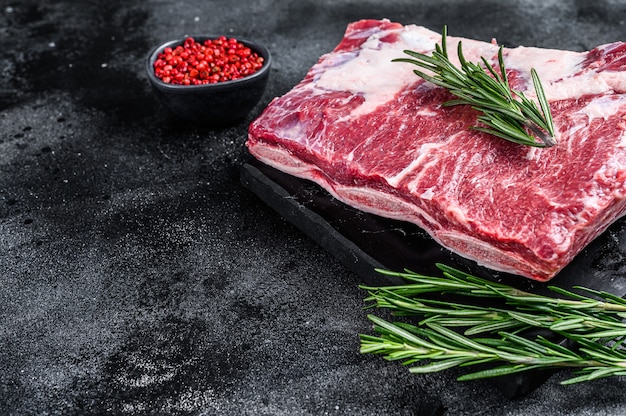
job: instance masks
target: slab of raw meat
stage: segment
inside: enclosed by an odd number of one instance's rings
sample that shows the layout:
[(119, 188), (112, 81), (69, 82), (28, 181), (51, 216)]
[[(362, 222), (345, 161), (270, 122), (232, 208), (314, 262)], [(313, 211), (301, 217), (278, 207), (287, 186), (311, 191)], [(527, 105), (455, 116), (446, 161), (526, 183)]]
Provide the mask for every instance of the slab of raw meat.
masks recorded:
[[(390, 61), (403, 56), (404, 48), (430, 54), (442, 36), (422, 27), (372, 20), (350, 23), (342, 41), (333, 51), (322, 56), (300, 83), (282, 97), (276, 98), (250, 126), (247, 146), (254, 157), (282, 171), (314, 181), (338, 199), (361, 210), (419, 225), (443, 246), (486, 267), (543, 281), (550, 279), (572, 260), (584, 247), (625, 212), (626, 170), (626, 43), (605, 44), (586, 53), (521, 47), (504, 49), (504, 59), (513, 88), (535, 98), (529, 71), (533, 66), (539, 74), (552, 109), (558, 145), (546, 149), (517, 145), (484, 133), (467, 130), (477, 123), (475, 111), (467, 106), (442, 107), (441, 103), (452, 98), (446, 91), (416, 77), (411, 64)], [(498, 44), (448, 37), (448, 49), (454, 52), (461, 39), (466, 60), (477, 63), (482, 55), (496, 66)]]

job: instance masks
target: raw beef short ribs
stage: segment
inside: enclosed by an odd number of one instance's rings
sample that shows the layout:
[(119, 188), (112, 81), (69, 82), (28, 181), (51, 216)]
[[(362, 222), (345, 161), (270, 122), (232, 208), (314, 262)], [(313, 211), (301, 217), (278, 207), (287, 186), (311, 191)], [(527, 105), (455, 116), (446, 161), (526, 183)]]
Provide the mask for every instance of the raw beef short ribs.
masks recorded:
[[(351, 23), (338, 47), (321, 57), (300, 83), (282, 97), (277, 97), (249, 127), (248, 149), (258, 160), (287, 173), (314, 181), (339, 200), (364, 211), (417, 224), (443, 246), (486, 267), (543, 281), (549, 280), (573, 259), (584, 247), (626, 211), (626, 43), (606, 44), (585, 53), (521, 47), (504, 49), (504, 59), (513, 88), (535, 98), (529, 68), (534, 67), (539, 74), (552, 109), (558, 145), (550, 148), (536, 148), (515, 144), (468, 128), (477, 124), (475, 111), (467, 106), (442, 107), (443, 102), (453, 98), (448, 92), (420, 79), (413, 72), (415, 65), (391, 61), (408, 49), (430, 54), (442, 36), (423, 27), (371, 20)], [(479, 63), (481, 55), (497, 66), (498, 44), (448, 37), (448, 49), (454, 52), (461, 39), (466, 60)]]

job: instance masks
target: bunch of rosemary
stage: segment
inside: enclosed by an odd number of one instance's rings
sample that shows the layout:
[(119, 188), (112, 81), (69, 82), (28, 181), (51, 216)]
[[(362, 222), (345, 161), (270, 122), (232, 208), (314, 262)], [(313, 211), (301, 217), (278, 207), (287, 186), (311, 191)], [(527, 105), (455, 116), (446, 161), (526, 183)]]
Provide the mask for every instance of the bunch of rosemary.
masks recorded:
[(512, 90), (509, 84), (501, 47), (498, 54), (499, 73), (495, 71), (485, 58), (481, 57), (484, 69), (481, 65), (465, 61), (461, 42), (458, 43), (457, 52), (461, 67), (457, 68), (449, 59), (446, 41), (447, 29), (444, 25), (441, 45), (435, 44), (435, 50), (431, 56), (409, 50), (403, 52), (412, 58), (399, 58), (392, 61), (410, 63), (432, 72), (433, 76), (419, 70), (413, 70), (416, 75), (438, 86), (445, 88), (458, 98), (444, 103), (445, 106), (466, 104), (483, 113), (477, 119), (487, 127), (476, 126), (471, 129), (485, 132), (516, 143), (536, 147), (549, 147), (556, 144), (551, 111), (540, 80), (534, 67), (530, 72), (540, 109), (520, 91)]
[[(626, 375), (626, 349), (624, 345), (626, 334), (626, 300), (612, 294), (579, 287), (575, 289), (578, 293), (551, 286), (550, 290), (562, 297), (552, 297), (532, 294), (498, 283), (479, 278), (448, 266), (438, 264), (442, 277), (425, 276), (410, 271), (398, 272), (379, 270), (379, 272), (404, 279), (408, 283), (396, 286), (374, 287), (361, 286), (370, 293), (366, 299), (374, 307), (389, 309), (395, 316), (412, 316), (412, 322), (389, 322), (373, 315), (368, 316), (373, 323), (377, 336), (361, 334), (361, 353), (382, 354), (387, 360), (401, 360), (414, 373), (431, 373), (451, 368), (487, 364), (492, 367), (461, 375), (458, 380), (469, 380), (499, 376), (537, 369), (551, 369), (566, 368), (574, 369), (573, 376), (561, 383), (570, 384), (612, 376)], [(431, 295), (453, 296), (454, 301), (444, 301)], [(541, 331), (554, 336), (540, 336)]]

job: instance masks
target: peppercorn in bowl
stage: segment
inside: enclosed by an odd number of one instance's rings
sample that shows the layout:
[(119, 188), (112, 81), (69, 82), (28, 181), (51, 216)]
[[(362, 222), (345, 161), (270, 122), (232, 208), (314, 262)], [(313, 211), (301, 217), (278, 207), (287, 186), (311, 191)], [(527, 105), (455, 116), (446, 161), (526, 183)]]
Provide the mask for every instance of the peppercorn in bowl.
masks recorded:
[(190, 37), (169, 41), (157, 47), (149, 54), (146, 64), (148, 78), (159, 100), (176, 116), (187, 121), (223, 126), (233, 123), (244, 118), (260, 100), (265, 90), (271, 66), (271, 54), (265, 46), (250, 40), (234, 37), (204, 35)]

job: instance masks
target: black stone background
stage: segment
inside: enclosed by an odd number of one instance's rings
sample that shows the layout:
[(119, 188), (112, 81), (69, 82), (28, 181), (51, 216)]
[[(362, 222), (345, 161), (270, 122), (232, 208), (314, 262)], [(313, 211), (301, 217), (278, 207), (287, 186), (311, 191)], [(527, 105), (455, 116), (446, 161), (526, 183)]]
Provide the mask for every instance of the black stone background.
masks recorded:
[[(240, 184), (240, 167), (249, 159), (244, 146), (247, 125), (273, 97), (287, 92), (319, 57), (338, 43), (348, 23), (363, 18), (386, 18), (408, 24), (413, 22), (438, 31), (446, 23), (451, 34), (488, 40), (494, 37), (507, 46), (522, 45), (581, 50), (625, 38), (626, 5), (616, 1), (401, 1), (295, 0), (229, 1), (2, 1), (0, 14), (0, 415), (100, 415), (186, 414), (195, 415), (617, 415), (626, 413), (625, 379), (615, 378), (567, 387), (558, 385), (567, 375), (559, 372), (525, 398), (508, 400), (489, 382), (458, 383), (456, 370), (428, 376), (413, 376), (398, 364), (358, 353), (358, 333), (369, 332), (359, 279)], [(242, 123), (222, 129), (185, 125), (172, 118), (155, 100), (144, 73), (144, 57), (155, 44), (186, 34), (204, 32), (237, 35), (263, 41), (275, 57), (267, 92), (259, 105)]]

